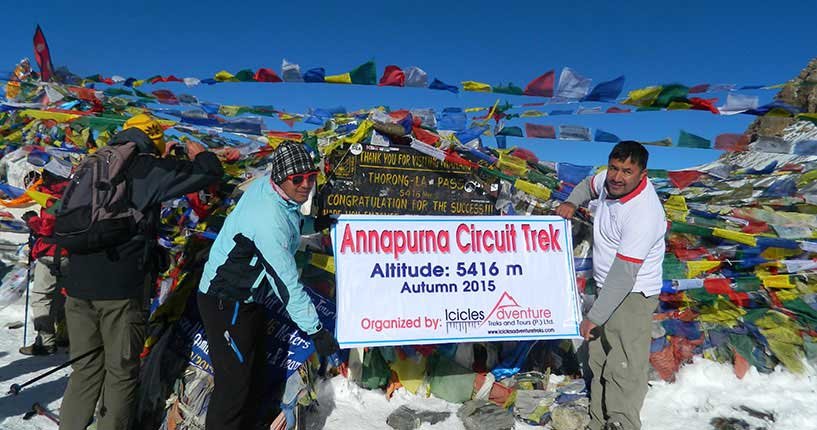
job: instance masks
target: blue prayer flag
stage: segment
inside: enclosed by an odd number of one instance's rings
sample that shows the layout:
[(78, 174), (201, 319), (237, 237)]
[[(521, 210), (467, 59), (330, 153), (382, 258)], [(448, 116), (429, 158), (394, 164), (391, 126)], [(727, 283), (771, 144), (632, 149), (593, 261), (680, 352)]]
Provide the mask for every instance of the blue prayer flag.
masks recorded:
[(625, 78), (624, 76), (620, 76), (612, 80), (603, 82), (602, 82), (595, 86), (589, 94), (582, 99), (585, 101), (614, 101), (619, 96), (623, 89)]
[(449, 91), (456, 94), (459, 93), (459, 88), (456, 86), (446, 84), (438, 79), (435, 78), (431, 84), (430, 83), (428, 89), (444, 90)]
[(303, 81), (306, 82), (317, 83), (321, 83), (325, 82), (324, 77), (325, 79), (325, 71), (323, 67), (314, 68), (310, 69), (303, 73)]
[(598, 129), (596, 129), (594, 139), (594, 141), (603, 142), (619, 143), (622, 140), (614, 134)]

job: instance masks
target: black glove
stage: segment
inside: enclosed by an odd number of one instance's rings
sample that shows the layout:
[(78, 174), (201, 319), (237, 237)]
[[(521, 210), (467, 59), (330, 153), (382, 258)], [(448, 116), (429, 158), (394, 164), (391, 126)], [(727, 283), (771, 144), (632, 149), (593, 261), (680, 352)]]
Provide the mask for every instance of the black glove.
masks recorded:
[(37, 216), (37, 213), (34, 211), (26, 211), (22, 216), (22, 220), (27, 223), (29, 222), (29, 219), (35, 216)]
[(316, 333), (311, 336), (313, 342), (316, 350), (319, 356), (326, 357), (338, 351), (339, 347), (337, 342), (334, 338), (332, 334), (325, 329), (322, 328)]
[(317, 232), (323, 231), (325, 229), (330, 228), (335, 225), (338, 221), (337, 215), (320, 215), (315, 218), (314, 225), (314, 230)]

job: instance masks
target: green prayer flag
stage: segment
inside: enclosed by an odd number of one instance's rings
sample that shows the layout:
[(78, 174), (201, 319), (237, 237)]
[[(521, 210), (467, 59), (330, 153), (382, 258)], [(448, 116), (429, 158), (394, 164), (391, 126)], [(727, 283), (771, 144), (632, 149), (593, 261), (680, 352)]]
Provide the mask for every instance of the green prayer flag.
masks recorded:
[(736, 292), (747, 292), (756, 291), (762, 286), (762, 282), (756, 277), (739, 277), (734, 279), (735, 289)]
[(700, 148), (711, 148), (711, 144), (710, 140), (687, 132), (681, 129), (680, 133), (677, 147)]
[(548, 176), (542, 173), (535, 169), (530, 169), (527, 174), (527, 180), (534, 183), (538, 183), (544, 185), (544, 186), (553, 190), (559, 188), (559, 180), (551, 176)]
[(670, 253), (666, 253), (662, 264), (663, 278), (671, 280), (674, 279), (686, 279), (686, 266), (676, 258), (674, 254)]
[(376, 67), (374, 61), (369, 61), (357, 67), (349, 72), (352, 84), (367, 85), (375, 85), (377, 81)]
[(502, 128), (497, 134), (499, 136), (507, 136), (520, 137), (524, 137), (524, 135), (521, 128), (517, 126), (507, 126)]
[(103, 93), (107, 96), (114, 96), (125, 95), (132, 96), (133, 92), (127, 89), (119, 88), (108, 88), (103, 91)]
[(672, 146), (672, 140), (669, 138), (665, 138), (660, 140), (647, 142), (640, 142), (644, 145), (660, 146), (664, 146), (667, 147)]
[(672, 222), (671, 227), (671, 232), (674, 233), (690, 234), (692, 235), (704, 237), (712, 237), (712, 229), (693, 225), (680, 222)]
[(523, 95), (523, 91), (522, 88), (516, 86), (510, 83), (506, 86), (493, 86), (491, 90), (495, 93), (498, 93), (514, 95)]
[(245, 69), (240, 71), (235, 74), (235, 78), (239, 81), (244, 82), (251, 82), (255, 81), (254, 75), (255, 75), (253, 71), (248, 69)]
[(652, 104), (653, 107), (665, 108), (673, 101), (685, 101), (689, 91), (688, 87), (679, 84), (665, 85)]

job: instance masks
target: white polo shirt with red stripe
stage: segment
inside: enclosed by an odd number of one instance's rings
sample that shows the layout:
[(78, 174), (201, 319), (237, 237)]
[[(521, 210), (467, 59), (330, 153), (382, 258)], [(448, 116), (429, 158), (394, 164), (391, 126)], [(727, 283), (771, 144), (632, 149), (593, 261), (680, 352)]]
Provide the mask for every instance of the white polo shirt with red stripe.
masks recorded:
[(646, 296), (658, 294), (662, 286), (662, 266), (665, 250), (664, 238), (667, 226), (664, 209), (651, 182), (645, 177), (632, 192), (618, 199), (609, 199), (605, 184), (606, 170), (591, 177), (591, 188), (597, 199), (590, 202), (590, 209), (594, 216), (594, 232), (593, 255), (594, 278), (599, 287), (603, 287), (605, 280), (615, 258), (642, 265), (637, 275), (633, 292), (641, 292)]

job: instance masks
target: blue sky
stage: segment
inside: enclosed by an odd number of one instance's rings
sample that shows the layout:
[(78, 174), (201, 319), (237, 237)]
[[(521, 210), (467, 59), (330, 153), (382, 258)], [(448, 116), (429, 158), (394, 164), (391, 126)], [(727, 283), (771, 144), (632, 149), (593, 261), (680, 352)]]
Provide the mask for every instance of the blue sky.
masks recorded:
[[(289, 2), (251, 1), (226, 2), (206, 1), (167, 1), (86, 3), (48, 1), (20, 2), (4, 10), (4, 40), (0, 58), (0, 70), (9, 70), (21, 57), (33, 58), (31, 38), (37, 22), (44, 28), (56, 66), (65, 65), (76, 73), (147, 77), (161, 73), (206, 78), (223, 69), (233, 72), (246, 68), (269, 67), (279, 72), (282, 58), (301, 64), (302, 70), (323, 66), (328, 74), (343, 73), (370, 59), (376, 60), (379, 74), (388, 63), (404, 67), (415, 65), (450, 85), (468, 79), (494, 84), (512, 82), (521, 87), (545, 71), (569, 66), (595, 83), (626, 75), (625, 91), (653, 84), (734, 83), (740, 85), (781, 83), (795, 76), (815, 53), (812, 30), (817, 19), (817, 6), (810, 0), (792, 10), (758, 1), (610, 1), (548, 2), (541, 1)], [(485, 106), (498, 100), (516, 103), (540, 101), (534, 98), (475, 93), (455, 94), (424, 89), (308, 84), (226, 84), (188, 88), (181, 84), (166, 84), (145, 89), (165, 88), (222, 104), (267, 104), (292, 112), (303, 112), (310, 107), (346, 106), (349, 110), (382, 105), (398, 108)], [(670, 137), (676, 140), (680, 129), (712, 139), (724, 132), (742, 132), (754, 117), (740, 115), (725, 117), (702, 112), (681, 111), (608, 115), (544, 117), (530, 121), (545, 124), (577, 124), (612, 132), (622, 137), (646, 141)], [(611, 144), (509, 138), (509, 144), (530, 148), (543, 159), (584, 164), (604, 164)], [(651, 167), (677, 169), (715, 159), (719, 151), (651, 147)], [(769, 101), (774, 91), (758, 91), (762, 101)], [(706, 96), (719, 98), (718, 106), (725, 101), (725, 92)], [(270, 126), (285, 131), (287, 126), (275, 120)], [(510, 124), (523, 126), (525, 119)]]

